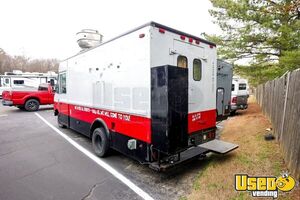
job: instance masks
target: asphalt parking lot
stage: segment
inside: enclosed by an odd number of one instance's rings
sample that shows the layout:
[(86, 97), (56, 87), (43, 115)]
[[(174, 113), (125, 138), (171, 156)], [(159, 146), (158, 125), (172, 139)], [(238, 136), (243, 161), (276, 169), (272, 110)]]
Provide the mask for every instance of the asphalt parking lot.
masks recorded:
[[(103, 200), (110, 199), (143, 199), (132, 188), (110, 173), (105, 169), (72, 145), (42, 120), (38, 117), (36, 113), (22, 111), (14, 107), (3, 107), (1, 104), (0, 110), (0, 200), (12, 199), (16, 200), (55, 199), (99, 199)], [(186, 165), (162, 174), (151, 170), (146, 166), (140, 164), (116, 152), (112, 152), (108, 158), (99, 159), (107, 164), (129, 180), (136, 186), (154, 199), (177, 199), (186, 194), (192, 186), (193, 179), (201, 169), (204, 161), (195, 161)], [(62, 129), (57, 126), (56, 118), (53, 114), (52, 107), (43, 107), (37, 113), (49, 123), (59, 130), (74, 141), (81, 147), (92, 153), (91, 145), (91, 141), (87, 138), (69, 129)]]
[[(14, 108), (7, 108), (1, 107), (0, 120), (0, 187), (0, 199), (63, 199), (140, 199), (138, 195), (104, 169), (95, 164), (93, 161), (77, 150), (37, 117), (34, 113), (24, 112)], [(52, 123), (56, 124), (51, 110), (45, 108), (38, 112)], [(71, 134), (73, 139), (78, 141), (81, 138), (75, 133)], [(82, 143), (88, 142), (82, 138)]]

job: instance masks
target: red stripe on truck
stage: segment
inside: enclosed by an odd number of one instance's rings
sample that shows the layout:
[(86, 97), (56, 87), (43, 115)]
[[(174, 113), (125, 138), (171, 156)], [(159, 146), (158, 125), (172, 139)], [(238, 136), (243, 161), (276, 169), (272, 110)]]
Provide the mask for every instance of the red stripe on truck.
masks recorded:
[(200, 112), (190, 113), (188, 115), (188, 133), (190, 134), (197, 131), (214, 127), (216, 126), (216, 111), (215, 109), (213, 110), (209, 110)]
[(67, 115), (73, 118), (92, 124), (97, 118), (101, 118), (106, 124), (108, 128), (112, 131), (120, 133), (139, 140), (149, 143), (151, 143), (151, 119), (146, 117), (137, 116), (135, 115), (118, 112), (101, 109), (93, 108), (82, 106), (60, 103), (60, 110), (58, 105), (54, 105), (62, 114)]
[[(146, 142), (150, 144), (151, 142), (151, 119), (146, 117), (137, 116), (135, 115), (112, 111), (101, 109), (92, 108), (84, 106), (81, 106), (63, 103), (62, 102), (58, 103), (56, 101), (54, 108), (58, 110), (61, 114), (67, 115), (73, 118), (92, 124), (97, 118), (101, 118), (106, 124), (108, 128), (112, 131), (117, 132), (142, 141)], [(216, 110), (207, 110), (209, 111), (197, 112), (188, 114), (188, 133), (190, 134), (197, 131), (206, 129), (211, 128), (216, 126)]]

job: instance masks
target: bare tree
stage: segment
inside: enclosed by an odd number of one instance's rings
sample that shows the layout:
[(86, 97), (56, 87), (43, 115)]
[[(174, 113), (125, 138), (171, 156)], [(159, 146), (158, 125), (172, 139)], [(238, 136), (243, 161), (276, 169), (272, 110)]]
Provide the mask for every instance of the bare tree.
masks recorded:
[(1, 48), (0, 49), (0, 74), (2, 74), (5, 72), (9, 72), (13, 70), (18, 70), (30, 72), (44, 72), (53, 71), (57, 72), (58, 71), (58, 67), (59, 61), (56, 59), (31, 59), (27, 57), (23, 56), (13, 56), (13, 57), (9, 55)]

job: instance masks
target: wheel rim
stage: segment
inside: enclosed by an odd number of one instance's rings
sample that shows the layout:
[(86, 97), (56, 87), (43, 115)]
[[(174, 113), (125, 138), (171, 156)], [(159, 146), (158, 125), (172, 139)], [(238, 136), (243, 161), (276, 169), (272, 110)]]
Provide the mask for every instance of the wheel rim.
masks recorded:
[(35, 110), (37, 108), (37, 104), (34, 102), (30, 102), (29, 101), (28, 106), (30, 110)]
[(97, 134), (95, 137), (95, 141), (94, 144), (96, 148), (97, 151), (102, 152), (102, 147), (103, 143), (102, 145), (102, 140), (101, 136)]

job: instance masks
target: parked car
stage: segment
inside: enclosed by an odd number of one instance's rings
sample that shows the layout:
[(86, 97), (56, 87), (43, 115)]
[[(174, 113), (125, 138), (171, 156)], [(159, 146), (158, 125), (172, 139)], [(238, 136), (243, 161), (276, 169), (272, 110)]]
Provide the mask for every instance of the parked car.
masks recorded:
[(5, 106), (15, 106), (23, 110), (23, 109), (29, 111), (34, 111), (38, 110), (40, 105), (54, 104), (54, 92), (51, 85), (49, 84), (40, 84), (37, 90), (32, 90), (26, 91), (25, 89), (19, 90), (14, 90), (12, 89), (8, 91), (3, 91), (2, 96), (3, 97), (2, 104)]
[(238, 77), (234, 77), (232, 82), (232, 86), (231, 103), (231, 114), (235, 114), (237, 110), (243, 110), (248, 108), (248, 100), (249, 94), (248, 90), (249, 88), (248, 83), (246, 79), (242, 79)]

